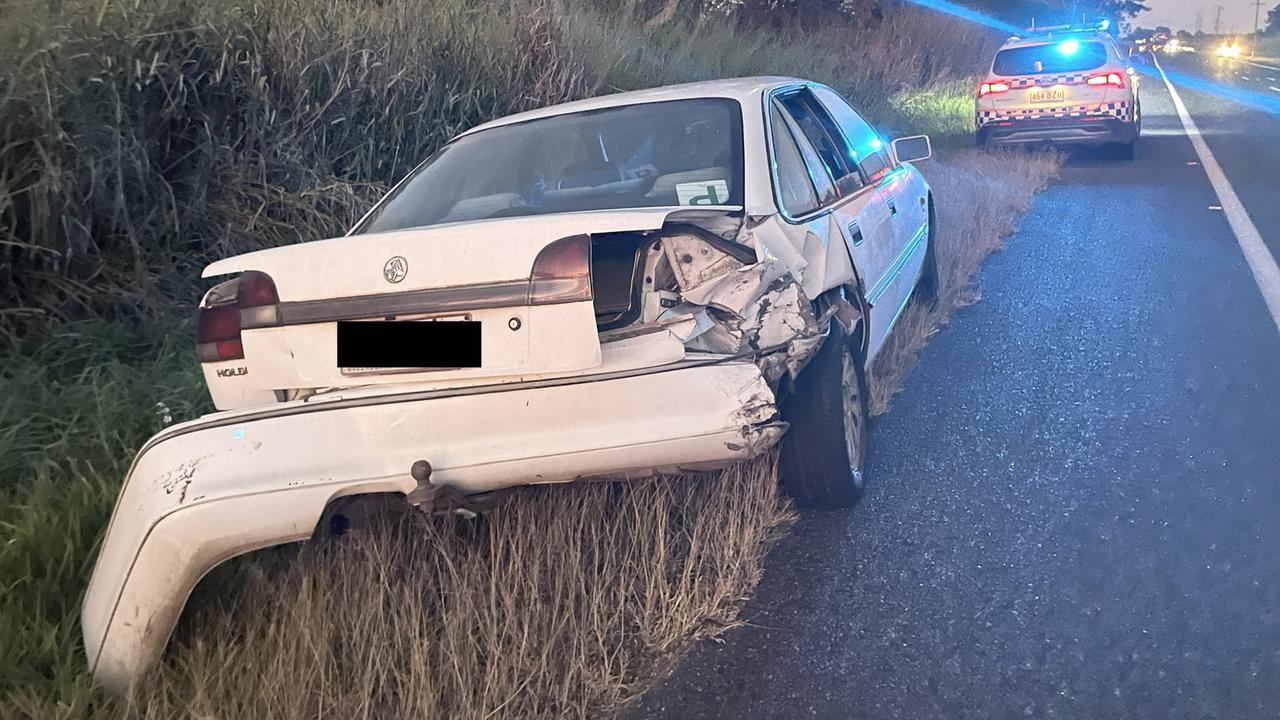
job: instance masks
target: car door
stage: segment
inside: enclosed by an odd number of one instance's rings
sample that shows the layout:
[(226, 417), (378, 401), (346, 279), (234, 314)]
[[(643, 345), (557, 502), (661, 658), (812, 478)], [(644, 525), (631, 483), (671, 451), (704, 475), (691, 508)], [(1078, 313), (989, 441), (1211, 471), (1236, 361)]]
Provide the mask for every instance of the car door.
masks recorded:
[(834, 177), (839, 197), (830, 210), (839, 225), (862, 282), (871, 310), (871, 333), (869, 357), (873, 357), (882, 344), (896, 312), (891, 303), (881, 303), (891, 278), (898, 247), (894, 232), (895, 201), (877, 183), (888, 170), (871, 168), (874, 174), (865, 173), (859, 162), (859, 157), (834, 118), (815, 94), (816, 86), (796, 89), (781, 95), (779, 100), (816, 155), (826, 173)]
[(791, 253), (797, 253), (803, 260), (803, 269), (799, 278), (806, 293), (813, 298), (826, 289), (850, 282), (853, 278), (852, 263), (844, 237), (829, 207), (840, 199), (835, 184), (814, 150), (781, 104), (771, 97), (767, 108), (770, 149), (776, 201), (781, 212), (770, 221), (791, 246)]
[(863, 276), (867, 299), (872, 306), (873, 325), (887, 332), (910, 295), (926, 249), (924, 241), (927, 230), (927, 199), (915, 175), (896, 165), (887, 145), (875, 130), (839, 95), (826, 86), (813, 86), (814, 95), (834, 120), (842, 136), (847, 156), (854, 159), (863, 178), (875, 190), (866, 212), (883, 223), (885, 229), (878, 237), (880, 244), (871, 247), (863, 243), (855, 257)]

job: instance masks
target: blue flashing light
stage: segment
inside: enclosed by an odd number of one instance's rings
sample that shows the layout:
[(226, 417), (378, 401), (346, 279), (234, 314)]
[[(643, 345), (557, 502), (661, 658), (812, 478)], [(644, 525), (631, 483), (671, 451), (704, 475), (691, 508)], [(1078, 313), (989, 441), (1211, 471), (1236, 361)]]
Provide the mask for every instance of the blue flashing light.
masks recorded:
[(1079, 49), (1080, 45), (1078, 41), (1074, 39), (1070, 39), (1060, 43), (1057, 47), (1058, 52), (1064, 56), (1070, 57), (1076, 53)]
[(881, 140), (877, 138), (873, 138), (870, 143), (870, 147), (871, 147), (873, 151), (880, 150), (883, 146)]
[[(1280, 98), (1231, 86), (1167, 68), (1166, 73), (1170, 81), (1176, 85), (1183, 86), (1242, 104), (1253, 109), (1280, 116)], [(913, 4), (1014, 35), (1022, 34), (1022, 30), (1006, 22), (947, 0), (907, 0)], [(1139, 68), (1141, 74), (1163, 82), (1161, 75), (1154, 70)]]
[(242, 428), (237, 428), (233, 433), (234, 439), (239, 440), (244, 438), (246, 434), (245, 430)]

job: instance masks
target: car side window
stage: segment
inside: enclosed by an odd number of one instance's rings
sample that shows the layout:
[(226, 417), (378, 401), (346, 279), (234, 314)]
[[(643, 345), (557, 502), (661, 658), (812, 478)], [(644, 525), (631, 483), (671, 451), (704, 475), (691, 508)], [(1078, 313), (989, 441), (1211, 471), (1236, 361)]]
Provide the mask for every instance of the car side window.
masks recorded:
[(781, 102), (806, 139), (816, 151), (821, 161), (843, 195), (856, 189), (862, 185), (856, 164), (847, 152), (847, 146), (836, 123), (808, 89), (801, 89), (779, 97)]
[(819, 207), (818, 197), (798, 147), (786, 122), (775, 107), (771, 107), (772, 142), (774, 150), (775, 176), (778, 187), (779, 200), (787, 215), (798, 216), (811, 212)]
[(857, 162), (868, 182), (875, 182), (892, 169), (892, 161), (885, 145), (876, 132), (846, 100), (829, 88), (815, 85), (813, 92), (833, 118), (841, 131), (848, 145), (848, 152)]

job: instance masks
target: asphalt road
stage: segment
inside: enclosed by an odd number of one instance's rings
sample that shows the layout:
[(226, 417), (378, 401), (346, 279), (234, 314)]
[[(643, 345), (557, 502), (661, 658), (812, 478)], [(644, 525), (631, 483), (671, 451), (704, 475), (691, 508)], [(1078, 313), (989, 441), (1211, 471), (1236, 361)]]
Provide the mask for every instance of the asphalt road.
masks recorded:
[[(744, 615), (751, 625), (699, 646), (628, 715), (633, 718), (1280, 718), (1280, 336), (1257, 288), (1161, 81), (1144, 85), (1145, 128), (1137, 162), (1124, 164), (1089, 152), (1074, 153), (1059, 181), (1041, 195), (1004, 252), (991, 258), (980, 276), (983, 301), (962, 311), (929, 345), (902, 393), (873, 429), (870, 494), (853, 514), (808, 514), (770, 556), (762, 583)], [(1280, 118), (1196, 90), (1181, 95), (1272, 252), (1280, 256)], [(1213, 66), (1194, 58), (1175, 62), (1177, 69), (1213, 78)]]

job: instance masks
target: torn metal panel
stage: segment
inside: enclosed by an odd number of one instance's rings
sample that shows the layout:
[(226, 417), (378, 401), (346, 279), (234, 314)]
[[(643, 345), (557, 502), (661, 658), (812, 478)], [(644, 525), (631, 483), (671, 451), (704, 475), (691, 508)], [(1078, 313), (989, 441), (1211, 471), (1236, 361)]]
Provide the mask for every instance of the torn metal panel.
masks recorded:
[(756, 263), (701, 287), (698, 297), (705, 302), (703, 308), (687, 304), (673, 308), (671, 312), (692, 312), (709, 320), (711, 324), (701, 323), (701, 331), (685, 343), (690, 349), (733, 354), (785, 346), (787, 351), (763, 356), (757, 361), (769, 382), (774, 384), (787, 372), (797, 373), (820, 344), (823, 333), (808, 298), (798, 283), (788, 274), (763, 282), (779, 270), (777, 263)]
[(856, 276), (851, 255), (836, 215), (832, 213), (801, 225), (793, 225), (775, 215), (758, 222), (746, 224), (738, 241), (756, 248), (758, 257), (776, 259), (797, 278), (802, 278), (802, 288), (809, 297), (815, 298), (825, 291), (855, 281)]
[(821, 331), (807, 295), (783, 262), (770, 257), (748, 265), (703, 239), (690, 234), (676, 234), (662, 238), (663, 250), (680, 289), (683, 301), (660, 316), (663, 321), (683, 317), (695, 317), (696, 323), (686, 340), (686, 346), (694, 350), (730, 354), (757, 351), (767, 348), (788, 347), (788, 352), (763, 357), (758, 361), (768, 381), (773, 384), (787, 372), (797, 372), (820, 343)]
[(725, 240), (736, 241), (743, 225), (743, 219), (722, 211), (710, 210), (695, 210), (690, 209), (673, 212), (667, 217), (667, 223), (687, 223), (695, 226)]
[(693, 235), (681, 233), (664, 237), (662, 241), (662, 247), (670, 267), (680, 288), (684, 290), (695, 288), (713, 279), (724, 275), (742, 267), (744, 263), (726, 252), (713, 247), (707, 242)]

